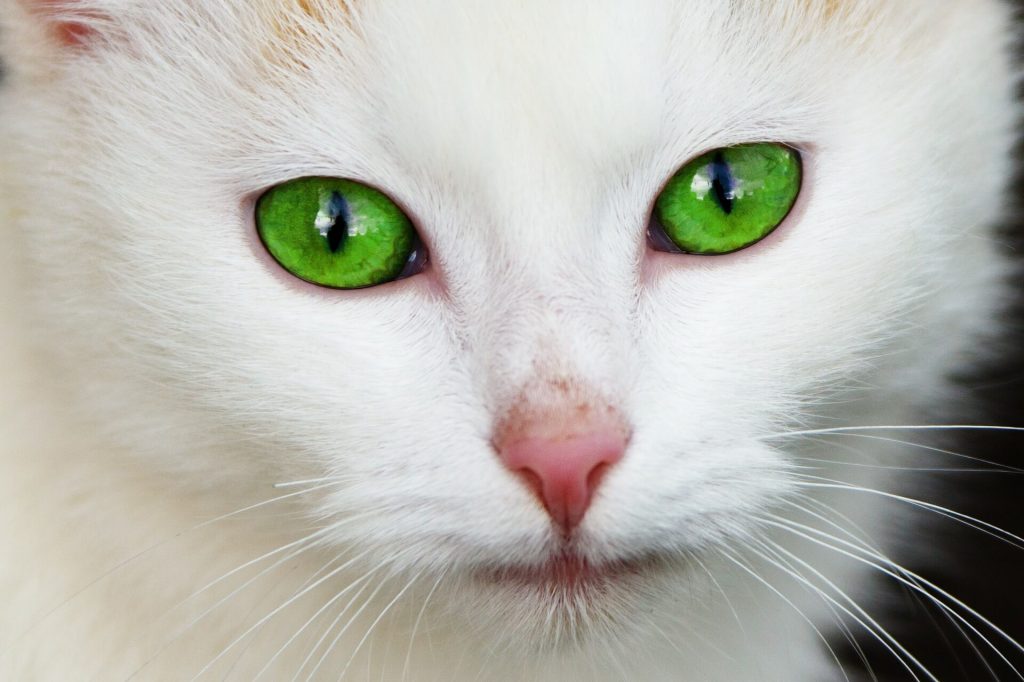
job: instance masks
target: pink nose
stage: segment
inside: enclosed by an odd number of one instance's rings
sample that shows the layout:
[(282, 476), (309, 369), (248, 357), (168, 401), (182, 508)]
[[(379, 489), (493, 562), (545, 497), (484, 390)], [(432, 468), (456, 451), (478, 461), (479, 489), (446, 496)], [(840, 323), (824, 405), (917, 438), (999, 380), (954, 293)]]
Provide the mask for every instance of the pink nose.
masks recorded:
[(626, 437), (621, 429), (608, 429), (595, 426), (586, 432), (559, 437), (545, 433), (541, 436), (526, 436), (499, 447), (499, 453), (505, 465), (511, 470), (522, 474), (538, 495), (553, 520), (567, 532), (580, 523), (606, 470), (622, 458), (626, 445)]

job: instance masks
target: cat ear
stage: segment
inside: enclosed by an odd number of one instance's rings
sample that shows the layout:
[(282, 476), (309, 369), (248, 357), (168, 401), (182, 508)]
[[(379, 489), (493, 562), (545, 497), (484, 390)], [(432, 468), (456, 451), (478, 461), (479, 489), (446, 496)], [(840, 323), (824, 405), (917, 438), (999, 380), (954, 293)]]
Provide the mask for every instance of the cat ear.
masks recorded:
[(81, 0), (15, 0), (28, 12), (29, 16), (43, 21), (47, 32), (59, 45), (66, 47), (80, 47), (86, 45), (97, 30), (97, 24), (103, 20), (103, 13), (95, 1)]

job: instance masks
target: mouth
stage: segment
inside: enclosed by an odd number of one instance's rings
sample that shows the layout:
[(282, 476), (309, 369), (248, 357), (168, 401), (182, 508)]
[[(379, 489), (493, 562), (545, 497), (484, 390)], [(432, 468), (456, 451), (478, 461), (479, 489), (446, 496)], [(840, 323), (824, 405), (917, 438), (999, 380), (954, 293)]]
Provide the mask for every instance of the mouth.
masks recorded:
[(543, 593), (555, 597), (595, 596), (635, 579), (641, 578), (654, 570), (659, 562), (655, 557), (638, 558), (596, 563), (572, 551), (563, 551), (540, 564), (531, 566), (514, 566), (485, 569), (481, 578), (492, 584)]

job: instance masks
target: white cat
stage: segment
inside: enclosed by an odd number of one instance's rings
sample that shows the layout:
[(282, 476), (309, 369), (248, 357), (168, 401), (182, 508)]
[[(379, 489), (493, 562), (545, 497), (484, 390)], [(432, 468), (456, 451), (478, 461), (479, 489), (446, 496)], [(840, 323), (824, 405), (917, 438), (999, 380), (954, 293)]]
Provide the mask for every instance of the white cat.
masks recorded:
[[(825, 643), (845, 627), (869, 631), (920, 680), (939, 679), (883, 630), (864, 580), (883, 571), (915, 584), (886, 558), (911, 502), (893, 496), (911, 482), (876, 464), (910, 466), (927, 452), (887, 441), (908, 434), (828, 428), (921, 423), (924, 408), (956, 399), (944, 377), (979, 361), (1001, 306), (1007, 267), (991, 226), (1002, 214), (1015, 123), (1010, 8), (995, 0), (574, 1), (340, 0), (0, 0), (0, 51), (7, 71), (0, 95), (2, 409), (0, 416), (0, 675), (3, 680), (660, 680), (716, 682), (840, 680), (846, 674)], [(982, 624), (995, 650), (1015, 646)]]

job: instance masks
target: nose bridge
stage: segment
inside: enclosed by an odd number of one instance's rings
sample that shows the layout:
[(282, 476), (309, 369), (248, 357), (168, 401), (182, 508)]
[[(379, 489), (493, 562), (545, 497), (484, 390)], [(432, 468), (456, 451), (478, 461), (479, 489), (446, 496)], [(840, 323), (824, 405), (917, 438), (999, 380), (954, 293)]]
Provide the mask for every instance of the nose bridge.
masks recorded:
[(540, 378), (568, 376), (606, 390), (621, 372), (628, 348), (631, 293), (633, 289), (632, 260), (622, 249), (621, 231), (606, 223), (612, 219), (594, 200), (579, 170), (564, 164), (547, 162), (527, 150), (515, 164), (506, 158), (500, 166), (501, 183), (485, 182), (481, 212), (486, 218), (485, 228), (466, 242), (462, 252), (476, 255), (470, 269), (463, 274), (456, 297), (465, 316), (462, 326), (494, 414), (507, 410), (515, 393), (525, 386), (537, 386)]
[(592, 265), (563, 252), (557, 257), (527, 258), (519, 262), (510, 261), (490, 271), (495, 275), (488, 287), (488, 296), (472, 313), (483, 317), (476, 326), (479, 339), (471, 346), (485, 378), (491, 404), (496, 414), (508, 408), (517, 393), (525, 388), (548, 395), (547, 381), (553, 377), (585, 382), (608, 394), (625, 382), (624, 372), (630, 358), (628, 293), (616, 290), (617, 285), (603, 281), (587, 269)]
[(494, 292), (509, 314), (529, 320), (535, 329), (557, 337), (571, 319), (584, 317), (590, 312), (601, 312), (614, 302), (606, 298), (601, 306), (595, 306), (593, 299), (601, 287), (594, 275), (597, 268), (618, 265), (611, 251), (616, 247), (603, 239), (602, 220), (585, 202), (575, 201), (571, 190), (557, 191), (553, 182), (541, 189), (542, 182), (535, 184), (537, 191), (531, 193), (537, 201), (533, 206), (507, 206), (503, 210), (489, 247), (490, 273), (498, 278), (494, 283)]
[(583, 379), (597, 384), (609, 369), (600, 362), (591, 362), (588, 358), (606, 353), (607, 335), (600, 330), (608, 325), (602, 319), (607, 315), (594, 315), (588, 312), (593, 306), (583, 305), (578, 283), (571, 278), (543, 277), (529, 279), (521, 275), (516, 277), (517, 285), (509, 286), (505, 292), (498, 292), (498, 298), (488, 312), (495, 332), (488, 341), (486, 351), (491, 369), (491, 379), (500, 383), (494, 387), (500, 404), (508, 406), (515, 392), (526, 392), (535, 396), (534, 402), (565, 402), (572, 396), (571, 383)]

